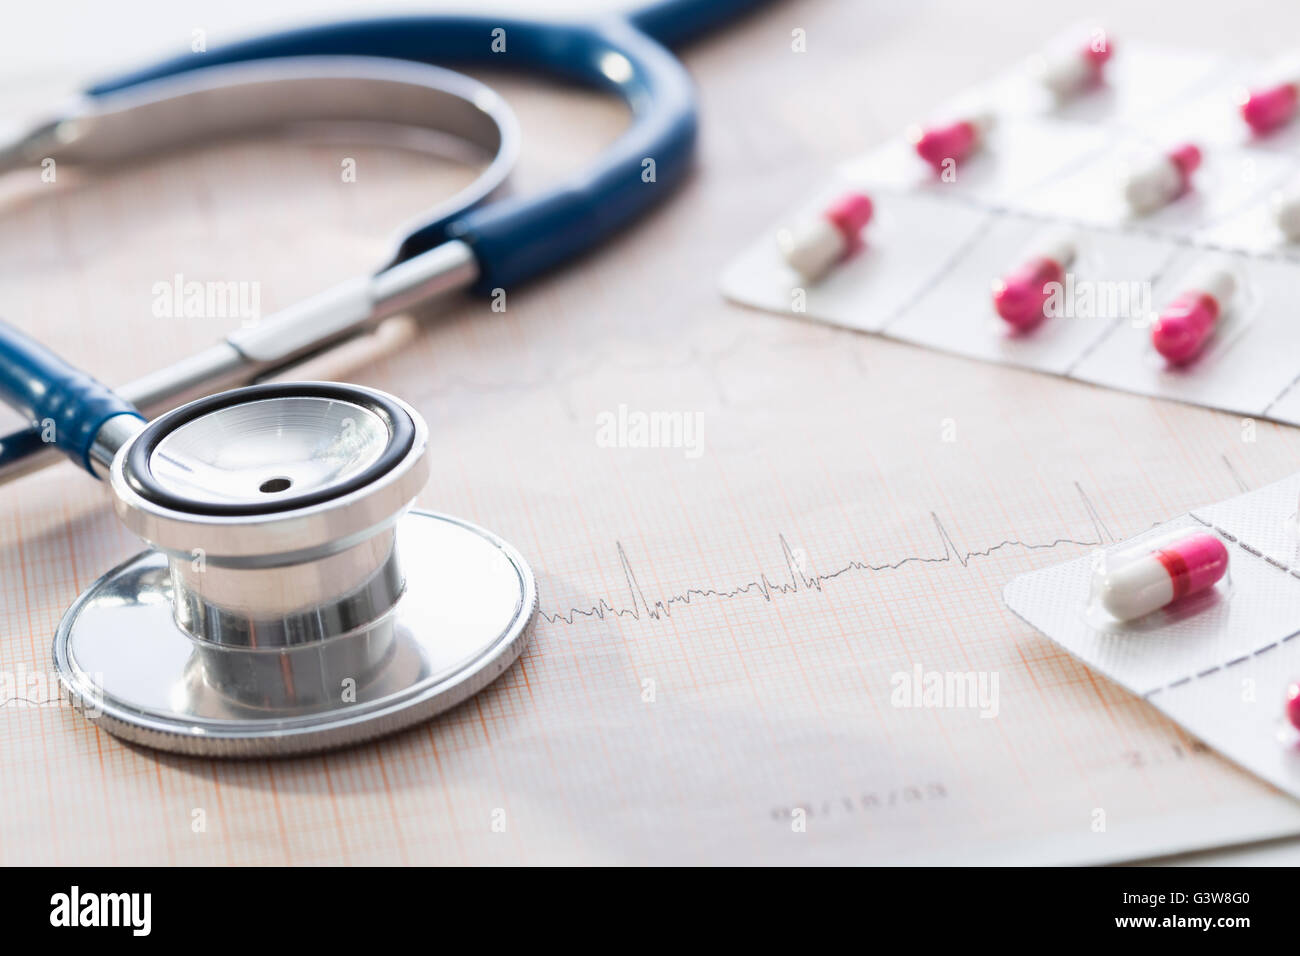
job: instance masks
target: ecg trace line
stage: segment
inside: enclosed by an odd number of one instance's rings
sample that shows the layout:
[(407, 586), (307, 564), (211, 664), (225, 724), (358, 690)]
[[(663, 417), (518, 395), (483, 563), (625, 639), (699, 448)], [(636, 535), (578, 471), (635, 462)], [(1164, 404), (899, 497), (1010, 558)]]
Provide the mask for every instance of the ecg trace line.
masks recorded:
[(651, 601), (643, 587), (621, 541), (615, 542), (630, 604), (617, 608), (605, 597), (588, 608), (571, 608), (566, 612), (541, 613), (542, 619), (551, 624), (574, 624), (580, 618), (604, 620), (609, 617), (658, 620), (670, 616), (675, 605), (689, 605), (699, 598), (733, 599), (755, 593), (770, 603), (775, 595), (793, 594), (802, 591), (822, 591), (824, 584), (850, 573), (880, 573), (897, 570), (909, 564), (940, 564), (956, 562), (965, 568), (972, 559), (988, 557), (1004, 549), (1019, 548), (1028, 551), (1048, 550), (1064, 545), (1097, 547), (1116, 540), (1101, 518), (1095, 506), (1079, 483), (1074, 482), (1085, 512), (1096, 533), (1095, 539), (1081, 540), (1064, 536), (1038, 543), (1006, 538), (983, 549), (962, 551), (935, 512), (930, 513), (942, 553), (909, 555), (895, 561), (876, 564), (857, 558), (833, 570), (822, 573), (809, 573), (783, 533), (777, 535), (788, 574), (774, 581), (763, 571), (748, 582), (728, 588), (695, 587)]

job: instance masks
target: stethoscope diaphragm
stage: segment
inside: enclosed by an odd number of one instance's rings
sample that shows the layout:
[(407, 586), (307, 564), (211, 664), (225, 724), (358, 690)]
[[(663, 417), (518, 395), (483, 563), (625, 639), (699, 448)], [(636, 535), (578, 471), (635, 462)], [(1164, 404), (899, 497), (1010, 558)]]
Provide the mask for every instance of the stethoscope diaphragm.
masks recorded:
[(110, 473), (118, 515), (152, 547), (97, 580), (65, 614), (55, 635), (54, 660), (65, 688), (81, 711), (114, 735), (162, 749), (197, 755), (284, 755), (350, 744), (417, 723), (466, 699), (507, 669), (525, 645), (536, 604), (535, 579), (521, 555), (494, 535), (465, 521), (409, 508), (428, 475), (426, 426), (415, 412), (392, 396), (356, 386), (308, 383), (241, 388), (187, 405), (147, 426), (119, 451)]

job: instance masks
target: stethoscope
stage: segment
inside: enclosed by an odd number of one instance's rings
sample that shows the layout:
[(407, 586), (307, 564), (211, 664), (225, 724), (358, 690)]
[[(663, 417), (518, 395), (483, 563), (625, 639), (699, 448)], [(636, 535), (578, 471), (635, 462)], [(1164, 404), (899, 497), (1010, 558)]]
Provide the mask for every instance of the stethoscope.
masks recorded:
[[(34, 425), (0, 440), (0, 481), (43, 463), (50, 445), (110, 484), (117, 516), (150, 547), (108, 572), (78, 597), (57, 626), (53, 666), (71, 702), (113, 735), (157, 748), (189, 754), (261, 756), (300, 753), (354, 743), (412, 725), (467, 699), (509, 668), (527, 643), (538, 599), (533, 572), (518, 551), (482, 527), (411, 507), (429, 475), (427, 427), (411, 406), (378, 390), (331, 382), (243, 385), (281, 370), (422, 301), (453, 290), (505, 290), (592, 247), (654, 205), (685, 177), (698, 122), (689, 78), (666, 49), (756, 5), (761, 0), (666, 0), (619, 18), (574, 25), (483, 17), (425, 16), (345, 22), (270, 35), (162, 63), (91, 88), (71, 106), (0, 148), (0, 172), (49, 160), (72, 164), (118, 163), (207, 136), (345, 119), (431, 127), (490, 159), (476, 182), (407, 226), (381, 269), (300, 303), (146, 378), (112, 391), (25, 335), (0, 322), (0, 395)], [(615, 92), (629, 104), (635, 121), (590, 170), (540, 195), (496, 200), (518, 153), (518, 124), (502, 99), (481, 83), (422, 61), (534, 70)], [(181, 399), (218, 388), (231, 388), (175, 407)]]

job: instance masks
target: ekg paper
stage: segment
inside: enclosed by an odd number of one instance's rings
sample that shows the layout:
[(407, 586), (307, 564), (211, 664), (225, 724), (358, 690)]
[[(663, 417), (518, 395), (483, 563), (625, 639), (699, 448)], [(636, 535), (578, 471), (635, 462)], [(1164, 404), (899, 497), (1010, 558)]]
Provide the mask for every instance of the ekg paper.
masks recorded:
[[(405, 324), (349, 364), (303, 371), (391, 390), (429, 420), (434, 471), (418, 505), (477, 521), (517, 545), (538, 574), (541, 606), (535, 637), (518, 664), (475, 700), (415, 730), (352, 750), (281, 762), (211, 762), (128, 747), (44, 698), (41, 683), (5, 689), (0, 705), (0, 863), (211, 864), (705, 862), (1072, 862), (1122, 859), (1300, 831), (1295, 802), (1219, 757), (1139, 697), (1081, 664), (1004, 608), (1005, 582), (1296, 470), (1300, 432), (1261, 422), (1248, 443), (1236, 419), (726, 306), (702, 265), (745, 234), (735, 212), (783, 175), (724, 152), (742, 139), (716, 135), (687, 194), (580, 267), (511, 294), (505, 313), (476, 302)], [(54, 190), (38, 185), (4, 207), (0, 229), (0, 298), (6, 317), (113, 384), (186, 356), (239, 323), (238, 317), (157, 321), (150, 309), (155, 282), (258, 280), (265, 314), (331, 284), (384, 254), (386, 232), (459, 173), (417, 156), (370, 148), (257, 143), (222, 146)], [(138, 550), (96, 484), (64, 465), (0, 490), (0, 670), (42, 675), (61, 612), (100, 573)], [(929, 706), (923, 688), (933, 674), (971, 675), (991, 696), (973, 706)], [(584, 112), (553, 168), (621, 128), (622, 113)], [(648, 448), (629, 423), (652, 412), (691, 416), (680, 443)], [(357, 159), (358, 181), (339, 186), (339, 155)]]

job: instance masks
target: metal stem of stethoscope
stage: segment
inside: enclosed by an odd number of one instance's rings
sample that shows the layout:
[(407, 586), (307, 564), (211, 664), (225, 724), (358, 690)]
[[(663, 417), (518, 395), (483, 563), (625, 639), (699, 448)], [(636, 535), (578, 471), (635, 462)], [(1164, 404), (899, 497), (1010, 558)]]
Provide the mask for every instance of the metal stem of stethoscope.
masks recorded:
[[(115, 389), (117, 394), (146, 413), (171, 406), (177, 397), (199, 390), (212, 391), (244, 384), (286, 368), (310, 355), (363, 332), (384, 319), (407, 311), (412, 305), (471, 286), (478, 276), (477, 263), (466, 244), (453, 240), (373, 276), (343, 283), (301, 302), (258, 325), (233, 331), (226, 339), (182, 361)], [(110, 419), (91, 447), (90, 458), (96, 474), (103, 478), (119, 448), (133, 432), (131, 423)]]

